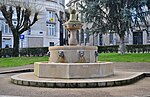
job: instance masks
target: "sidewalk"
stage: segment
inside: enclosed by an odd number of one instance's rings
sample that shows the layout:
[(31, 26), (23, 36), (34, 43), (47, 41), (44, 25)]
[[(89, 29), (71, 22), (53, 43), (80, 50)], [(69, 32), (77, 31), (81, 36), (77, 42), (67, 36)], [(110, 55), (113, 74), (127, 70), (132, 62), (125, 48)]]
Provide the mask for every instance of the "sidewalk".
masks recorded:
[(150, 72), (150, 63), (146, 62), (116, 62), (115, 65), (115, 69), (120, 71), (120, 70), (124, 71), (133, 72)]
[(29, 64), (31, 65), (28, 65), (16, 67), (4, 68), (0, 68), (0, 74), (13, 73), (18, 72), (29, 71), (33, 71), (34, 64), (33, 66), (33, 64)]

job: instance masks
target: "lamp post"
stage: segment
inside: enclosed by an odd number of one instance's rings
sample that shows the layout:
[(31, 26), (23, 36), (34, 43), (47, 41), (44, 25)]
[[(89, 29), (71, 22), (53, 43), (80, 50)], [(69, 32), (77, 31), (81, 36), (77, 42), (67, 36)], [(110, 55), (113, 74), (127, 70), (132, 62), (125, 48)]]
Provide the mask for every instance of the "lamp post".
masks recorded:
[(0, 48), (2, 48), (2, 31), (0, 29)]
[(2, 33), (1, 24), (0, 27), (0, 48), (2, 48)]
[(0, 57), (1, 59), (1, 54), (2, 42), (2, 31), (0, 31)]
[(57, 13), (55, 14), (60, 24), (60, 37), (59, 35), (60, 39), (60, 46), (63, 46), (64, 45), (63, 32), (63, 24), (62, 26), (63, 22), (63, 14), (64, 13), (60, 12), (60, 17), (58, 17)]

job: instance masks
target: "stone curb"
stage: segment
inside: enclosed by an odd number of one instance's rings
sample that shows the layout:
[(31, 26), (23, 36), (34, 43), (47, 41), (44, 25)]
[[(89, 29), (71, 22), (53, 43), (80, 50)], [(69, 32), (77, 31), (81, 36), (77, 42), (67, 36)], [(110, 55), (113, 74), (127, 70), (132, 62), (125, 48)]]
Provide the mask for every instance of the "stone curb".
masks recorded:
[(67, 83), (62, 82), (64, 83), (60, 82), (43, 82), (41, 81), (42, 82), (30, 81), (26, 81), (12, 77), (11, 78), (11, 82), (18, 85), (28, 86), (39, 87), (55, 88), (94, 88), (109, 87), (120, 86), (127, 85), (137, 82), (137, 81), (146, 77), (150, 77), (150, 72), (148, 73), (142, 73), (136, 76), (130, 78), (115, 80), (109, 81), (97, 82), (99, 81), (95, 82), (81, 82), (71, 83), (65, 82)]
[(35, 69), (28, 68), (27, 69), (23, 69), (13, 70), (9, 70), (0, 72), (0, 74), (7, 74), (12, 73), (16, 73), (29, 72), (33, 72), (34, 70)]

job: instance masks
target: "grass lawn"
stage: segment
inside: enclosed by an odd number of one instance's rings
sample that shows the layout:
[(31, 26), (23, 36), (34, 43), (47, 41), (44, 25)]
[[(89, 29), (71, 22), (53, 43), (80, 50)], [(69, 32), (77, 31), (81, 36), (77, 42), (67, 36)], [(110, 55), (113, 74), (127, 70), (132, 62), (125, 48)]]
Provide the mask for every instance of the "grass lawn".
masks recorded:
[(0, 58), (0, 67), (13, 67), (25, 65), (29, 64), (33, 64), (34, 62), (47, 61), (48, 61), (48, 57), (44, 56), (45, 57), (19, 57), (5, 58)]
[[(100, 53), (98, 58), (100, 62), (101, 61), (107, 62), (105, 61), (114, 62), (150, 62), (150, 53), (148, 54), (149, 53), (145, 54), (127, 54), (123, 55), (116, 53)], [(13, 67), (25, 65), (29, 64), (33, 64), (35, 62), (48, 61), (48, 57), (46, 56), (42, 57), (21, 57), (5, 58), (0, 58), (0, 67)]]
[(129, 54), (122, 55), (117, 53), (100, 53), (98, 58), (100, 62), (101, 61), (105, 61), (103, 62), (107, 61), (112, 62), (150, 62), (150, 53), (143, 53), (145, 54), (141, 53)]

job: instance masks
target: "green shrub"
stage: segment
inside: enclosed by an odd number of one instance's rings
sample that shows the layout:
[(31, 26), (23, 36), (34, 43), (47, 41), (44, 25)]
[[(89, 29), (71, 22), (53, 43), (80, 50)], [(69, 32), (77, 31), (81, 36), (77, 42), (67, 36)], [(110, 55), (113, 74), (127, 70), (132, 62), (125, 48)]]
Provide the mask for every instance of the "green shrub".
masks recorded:
[[(46, 55), (48, 51), (48, 47), (37, 47), (35, 48), (20, 48), (19, 51), (19, 55), (22, 56), (42, 56)], [(11, 57), (13, 53), (11, 52), (13, 52), (13, 48), (4, 48), (0, 49), (0, 57)]]
[[(126, 45), (126, 52), (129, 53), (149, 53), (150, 51), (150, 45)], [(113, 52), (117, 53), (118, 51), (119, 46), (118, 45), (115, 45), (111, 46), (98, 46), (98, 52), (101, 53), (115, 53)]]

